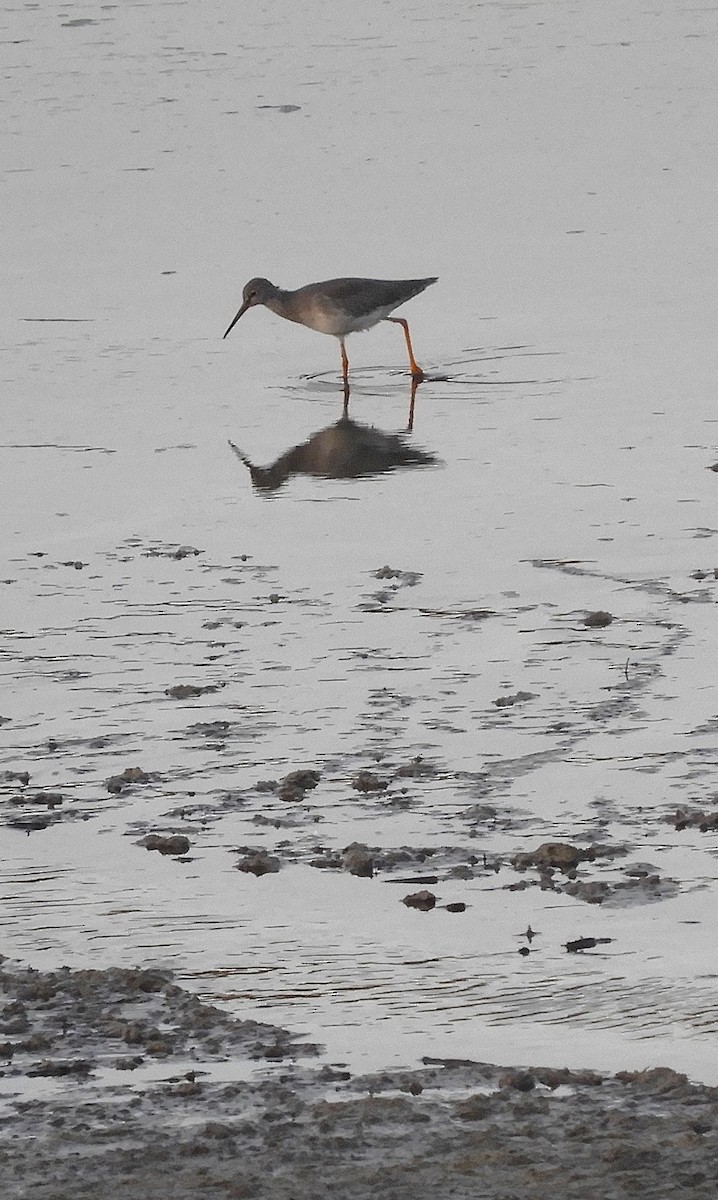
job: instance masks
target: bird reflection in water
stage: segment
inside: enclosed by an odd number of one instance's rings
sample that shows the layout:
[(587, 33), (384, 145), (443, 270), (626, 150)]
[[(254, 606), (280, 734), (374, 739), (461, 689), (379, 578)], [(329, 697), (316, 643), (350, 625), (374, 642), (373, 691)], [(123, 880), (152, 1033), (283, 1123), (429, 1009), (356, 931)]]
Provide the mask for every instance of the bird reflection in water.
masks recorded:
[(233, 451), (250, 472), (255, 489), (266, 491), (276, 490), (292, 476), (301, 474), (330, 479), (350, 479), (385, 473), (393, 470), (434, 465), (438, 461), (435, 455), (410, 444), (402, 433), (389, 433), (354, 421), (345, 414), (334, 424), (313, 434), (306, 442), (288, 450), (270, 465), (258, 467), (233, 443), (229, 443)]

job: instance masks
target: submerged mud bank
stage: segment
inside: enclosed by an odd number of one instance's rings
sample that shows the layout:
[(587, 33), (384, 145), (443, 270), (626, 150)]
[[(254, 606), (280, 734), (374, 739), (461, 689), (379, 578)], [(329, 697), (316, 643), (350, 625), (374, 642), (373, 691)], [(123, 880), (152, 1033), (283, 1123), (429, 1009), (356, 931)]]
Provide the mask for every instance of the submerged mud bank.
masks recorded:
[(718, 1186), (718, 1088), (693, 1085), (682, 1075), (667, 1069), (609, 1075), (534, 1067), (510, 1069), (477, 1062), (426, 1057), (420, 1069), (353, 1076), (344, 1066), (319, 1060), (316, 1048), (273, 1026), (235, 1019), (174, 984), (168, 972), (153, 969), (41, 972), (16, 968), (6, 961), (0, 974), (0, 1103), (0, 1174), (5, 1198), (124, 1200), (194, 1200), (198, 1197), (359, 1200), (376, 1195), (398, 1200), (445, 1194), (467, 1200), (510, 1197), (620, 1200), (629, 1196), (713, 1198)]
[(714, 672), (702, 639), (709, 639), (714, 585), (682, 571), (665, 581), (650, 573), (634, 582), (599, 565), (543, 557), (502, 569), (490, 589), (460, 575), (454, 584), (432, 555), (371, 555), (371, 570), (353, 563), (323, 578), (312, 558), (279, 566), (242, 550), (130, 535), (84, 554), (93, 569), (80, 570), (48, 552), (30, 551), (13, 561), (14, 624), (6, 642), (8, 696), (0, 748), (0, 874), (5, 902), (5, 953), (44, 969), (167, 964), (208, 1002), (303, 1032), (357, 1072), (418, 1063), (422, 1053), (610, 1069), (667, 1066), (710, 1084), (718, 1082), (714, 1060), (703, 1051), (716, 1031), (711, 926), (715, 881), (712, 814)]

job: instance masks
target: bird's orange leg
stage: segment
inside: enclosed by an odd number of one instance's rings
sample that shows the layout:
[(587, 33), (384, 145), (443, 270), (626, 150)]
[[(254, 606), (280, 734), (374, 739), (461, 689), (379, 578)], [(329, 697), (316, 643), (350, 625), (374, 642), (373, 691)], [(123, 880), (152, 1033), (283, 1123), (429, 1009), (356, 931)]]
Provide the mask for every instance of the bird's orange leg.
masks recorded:
[(399, 324), (403, 327), (409, 358), (410, 367), (413, 380), (417, 383), (424, 381), (425, 377), (424, 372), (415, 360), (407, 321), (402, 318), (396, 318), (388, 317), (384, 320)]

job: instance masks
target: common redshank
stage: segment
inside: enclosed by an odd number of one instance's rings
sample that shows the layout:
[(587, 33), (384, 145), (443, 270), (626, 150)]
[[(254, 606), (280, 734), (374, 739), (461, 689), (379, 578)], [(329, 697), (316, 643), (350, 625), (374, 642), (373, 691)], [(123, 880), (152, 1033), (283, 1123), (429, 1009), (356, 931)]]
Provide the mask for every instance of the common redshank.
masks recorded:
[(240, 317), (252, 306), (263, 305), (281, 317), (306, 326), (319, 332), (337, 337), (340, 343), (345, 394), (348, 394), (348, 360), (344, 338), (350, 333), (369, 329), (384, 319), (402, 325), (405, 337), (413, 383), (423, 382), (424, 373), (415, 360), (407, 321), (388, 314), (435, 282), (437, 277), (409, 280), (386, 280), (348, 277), (313, 283), (295, 290), (280, 289), (264, 278), (253, 278), (244, 287), (242, 305), (223, 336), (227, 337)]

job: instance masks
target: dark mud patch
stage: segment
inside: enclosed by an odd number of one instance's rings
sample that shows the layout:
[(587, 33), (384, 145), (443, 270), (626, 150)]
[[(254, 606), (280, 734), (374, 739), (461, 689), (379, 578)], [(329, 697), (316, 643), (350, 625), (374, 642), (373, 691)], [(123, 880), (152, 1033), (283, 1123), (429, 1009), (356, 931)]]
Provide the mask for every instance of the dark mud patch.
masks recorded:
[(53, 972), (13, 970), (5, 962), (0, 970), (0, 1055), (7, 1063), (0, 1077), (5, 1082), (37, 1072), (39, 1054), (48, 1069), (80, 1059), (90, 1065), (87, 1070), (121, 1064), (130, 1045), (138, 1068), (146, 1058), (181, 1055), (205, 1063), (224, 1059), (239, 1048), (246, 1057), (257, 1058), (316, 1053), (316, 1048), (297, 1039), (287, 1031), (252, 1021), (239, 1021), (175, 985), (169, 972), (157, 969), (71, 970), (65, 967)]
[(672, 816), (667, 818), (668, 822), (673, 824), (676, 831), (682, 831), (687, 828), (698, 828), (700, 832), (709, 832), (718, 830), (718, 810), (707, 812), (703, 810), (685, 811), (680, 809)]
[[(601, 860), (611, 861), (627, 854), (627, 848), (622, 845), (596, 844), (583, 848), (570, 843), (542, 843), (535, 851), (517, 853), (511, 859), (511, 864), (519, 873), (535, 867), (539, 876), (532, 882), (542, 890), (563, 893), (591, 904), (605, 904), (623, 907), (671, 898), (679, 892), (679, 885), (675, 880), (661, 876), (658, 870), (650, 864), (636, 863), (628, 865), (608, 879), (585, 878), (580, 876), (579, 867)], [(523, 890), (531, 884), (528, 880), (507, 884), (507, 889), (513, 891)]]
[[(436, 882), (440, 879), (472, 879), (493, 870), (483, 856), (479, 856), (462, 847), (444, 846), (417, 847), (405, 846), (383, 848), (354, 841), (340, 850), (317, 845), (310, 863), (312, 867), (329, 870), (345, 870), (354, 875), (370, 877), (380, 872), (397, 882)], [(397, 869), (402, 871), (401, 877), (394, 876)], [(406, 872), (414, 872), (412, 877)]]
[(1, 973), (4, 1066), (0, 1071), (0, 1165), (5, 1199), (33, 1196), (43, 1200), (194, 1200), (204, 1194), (228, 1200), (364, 1200), (375, 1195), (397, 1200), (449, 1195), (460, 1200), (559, 1197), (564, 1200), (690, 1197), (713, 1200), (718, 1186), (718, 1089), (690, 1084), (684, 1075), (665, 1069), (604, 1076), (593, 1072), (527, 1067), (506, 1068), (468, 1061), (424, 1058), (422, 1068), (354, 1077), (340, 1064), (316, 1063), (309, 1047), (277, 1027), (235, 1020), (173, 984), (169, 973), (157, 970), (55, 971), (10, 970), (6, 964)]

